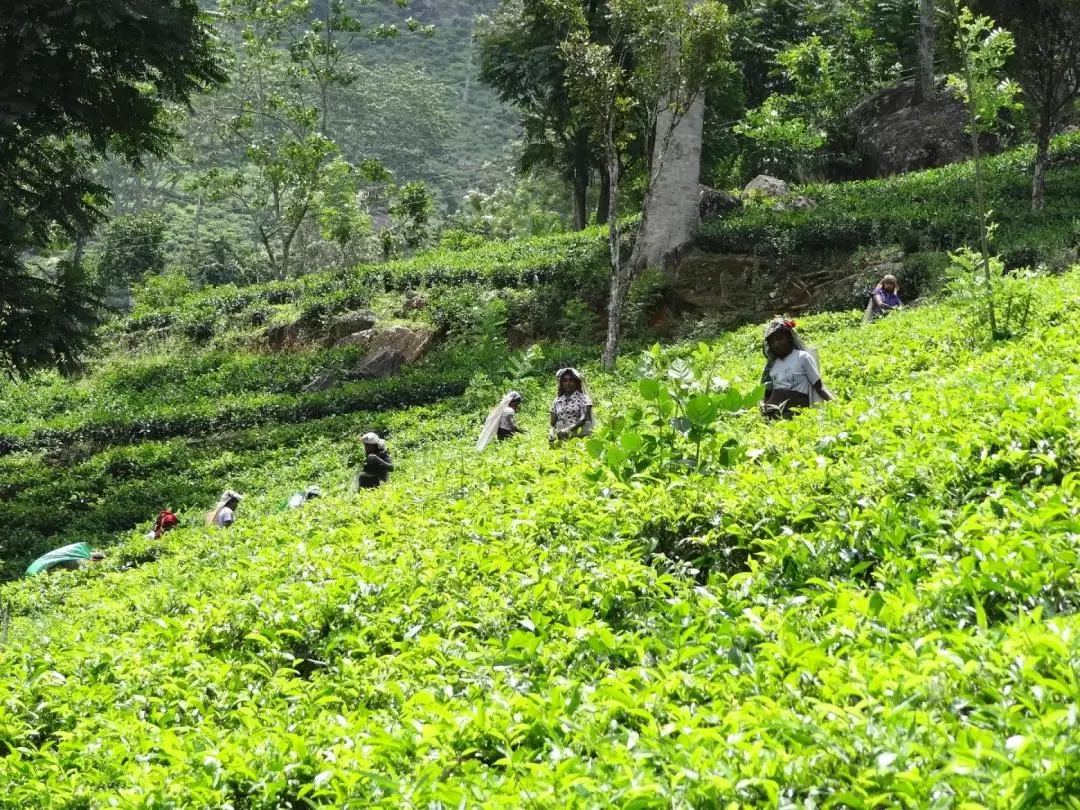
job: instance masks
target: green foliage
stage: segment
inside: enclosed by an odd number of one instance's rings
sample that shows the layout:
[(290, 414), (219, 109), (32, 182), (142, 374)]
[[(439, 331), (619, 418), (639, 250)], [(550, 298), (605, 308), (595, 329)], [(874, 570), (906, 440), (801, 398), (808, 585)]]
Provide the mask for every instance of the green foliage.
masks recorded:
[[(16, 0), (0, 8), (0, 51), (11, 58), (0, 79), (0, 286), (0, 319), (5, 334), (0, 340), (0, 366), (18, 373), (42, 363), (68, 362), (86, 344), (96, 316), (91, 289), (75, 280), (84, 276), (78, 265), (79, 248), (67, 271), (48, 279), (27, 271), (23, 255), (48, 249), (57, 236), (83, 241), (106, 216), (108, 190), (90, 178), (91, 170), (108, 152), (134, 166), (147, 154), (162, 155), (175, 132), (161, 113), (167, 103), (186, 103), (192, 95), (223, 80), (212, 37), (195, 0), (117, 2), (107, 0), (82, 8), (57, 0), (44, 3)], [(72, 300), (82, 298), (85, 304), (71, 307)]]
[(743, 394), (715, 374), (719, 358), (715, 349), (703, 343), (695, 348), (688, 359), (665, 357), (659, 346), (654, 346), (643, 357), (638, 387), (644, 404), (610, 420), (601, 433), (587, 443), (590, 454), (601, 462), (603, 468), (623, 483), (683, 474), (707, 475), (732, 466), (741, 459), (743, 452), (729, 425), (723, 422), (722, 415), (740, 413), (758, 406), (765, 388), (759, 387)]
[(107, 225), (100, 254), (95, 261), (95, 272), (102, 284), (127, 285), (144, 280), (147, 276), (162, 274), (165, 269), (164, 245), (166, 233), (166, 223), (164, 217), (156, 213), (149, 212), (144, 214), (127, 215), (115, 218)]
[[(720, 253), (743, 253), (791, 257), (807, 252), (852, 251), (865, 246), (897, 244), (907, 251), (949, 251), (965, 244), (977, 244), (980, 236), (977, 217), (971, 213), (975, 187), (972, 163), (964, 163), (883, 180), (830, 184), (810, 184), (797, 187), (794, 193), (807, 195), (817, 202), (817, 207), (808, 211), (776, 211), (768, 204), (752, 204), (700, 229), (699, 242), (703, 248)], [(1054, 140), (1048, 180), (1052, 192), (1044, 212), (1031, 213), (1029, 172), (1033, 151), (1029, 146), (986, 159), (984, 169), (986, 192), (999, 226), (995, 243), (1008, 268), (1042, 263), (1055, 264), (1076, 244), (1075, 213), (1069, 200), (1080, 191), (1080, 139), (1068, 134)]]
[[(762, 366), (756, 325), (712, 342), (651, 352), (649, 374), (600, 375), (586, 368), (602, 427), (642, 412), (641, 437), (664, 435), (647, 474), (612, 475), (577, 442), (545, 445), (546, 397), (529, 392), (520, 418), (529, 433), (474, 457), (467, 449), (484, 416), (459, 402), (218, 434), (207, 444), (148, 442), (91, 456), (72, 468), (27, 453), (0, 459), (3, 493), (30, 492), (16, 511), (4, 500), (5, 542), (14, 521), (115, 520), (147, 491), (128, 517), (146, 529), (155, 509), (179, 498), (183, 525), (158, 542), (96, 534), (111, 553), (100, 567), (5, 584), (0, 595), (12, 618), (0, 658), (4, 796), (18, 807), (175, 805), (252, 808), (450, 806), (551, 806), (722, 807), (1069, 807), (1079, 787), (1071, 764), (1080, 589), (1075, 540), (1080, 494), (1074, 330), (1068, 304), (1080, 291), (1077, 274), (1032, 280), (1031, 329), (1015, 341), (973, 344), (957, 335), (952, 303), (904, 311), (860, 330), (855, 312), (804, 319), (799, 328), (822, 353), (824, 374), (840, 400), (781, 425), (723, 410), (712, 398), (752, 387)], [(379, 491), (347, 497), (347, 452), (355, 436), (374, 425), (387, 434), (400, 471)], [(736, 436), (743, 451), (731, 464), (703, 452), (701, 470), (688, 468), (696, 443), (653, 415), (665, 389), (711, 437)], [(202, 529), (199, 514), (226, 483), (246, 492), (236, 525), (226, 533)], [(292, 513), (276, 509), (303, 482), (318, 482), (327, 495)], [(603, 435), (625, 453), (637, 447), (635, 439)]]

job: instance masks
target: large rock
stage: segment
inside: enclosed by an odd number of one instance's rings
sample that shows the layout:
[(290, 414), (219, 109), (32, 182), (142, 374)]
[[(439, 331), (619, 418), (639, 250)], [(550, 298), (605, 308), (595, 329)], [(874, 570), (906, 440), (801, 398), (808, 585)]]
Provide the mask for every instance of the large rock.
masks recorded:
[(333, 346), (343, 339), (359, 332), (372, 329), (376, 323), (375, 313), (367, 311), (348, 313), (338, 317), (330, 324), (324, 343), (328, 347)]
[(753, 195), (767, 197), (785, 197), (789, 195), (790, 191), (789, 185), (784, 181), (771, 176), (762, 174), (758, 176), (748, 183), (744, 189), (744, 193), (748, 195)]
[(338, 375), (332, 371), (328, 371), (319, 375), (306, 385), (301, 388), (301, 392), (306, 394), (315, 393), (320, 393), (330, 389), (338, 383)]
[(302, 330), (302, 324), (298, 322), (283, 324), (271, 327), (266, 330), (263, 340), (268, 349), (275, 352), (287, 351), (296, 347), (300, 342)]
[(385, 348), (391, 348), (401, 352), (405, 363), (413, 363), (420, 359), (432, 346), (434, 339), (434, 331), (424, 327), (411, 328), (399, 325), (389, 327), (365, 330), (342, 340), (341, 345), (360, 345), (368, 347), (370, 354)]
[[(880, 91), (861, 101), (852, 112), (852, 122), (855, 126), (857, 146), (866, 163), (864, 171), (868, 176), (881, 177), (938, 167), (966, 159), (971, 154), (971, 140), (966, 130), (967, 112), (961, 99), (950, 91), (942, 89), (934, 98), (914, 106), (914, 81), (906, 81)], [(995, 144), (987, 142), (986, 146), (992, 150)]]
[(740, 198), (727, 192), (700, 185), (699, 190), (699, 205), (700, 217), (703, 224), (715, 221), (727, 214), (742, 207), (743, 203)]
[(398, 349), (388, 346), (383, 346), (366, 356), (353, 370), (352, 376), (364, 379), (380, 379), (390, 377), (398, 373), (406, 361), (403, 353)]
[(681, 260), (672, 273), (671, 279), (674, 298), (679, 307), (712, 311), (728, 311), (752, 309), (760, 303), (754, 291), (756, 279), (766, 272), (763, 260), (751, 255), (725, 254), (710, 254), (693, 248)]

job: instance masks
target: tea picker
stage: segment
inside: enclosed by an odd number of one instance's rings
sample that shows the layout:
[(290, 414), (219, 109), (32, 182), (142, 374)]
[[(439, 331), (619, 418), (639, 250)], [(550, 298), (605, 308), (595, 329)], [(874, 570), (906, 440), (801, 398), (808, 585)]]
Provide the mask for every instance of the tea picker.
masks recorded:
[(899, 289), (895, 275), (885, 275), (872, 292), (862, 321), (863, 325), (884, 317), (894, 310), (902, 307), (902, 302), (899, 296)]
[(517, 434), (526, 433), (523, 429), (519, 427), (516, 421), (516, 414), (522, 403), (522, 395), (516, 391), (511, 391), (505, 395), (495, 407), (489, 413), (476, 445), (476, 451), (482, 451), (495, 437), (501, 442)]
[(564, 439), (590, 436), (593, 428), (593, 404), (582, 374), (575, 368), (570, 367), (557, 370), (558, 392), (550, 409), (550, 420), (549, 441), (553, 442)]
[(387, 449), (386, 442), (374, 432), (370, 432), (361, 437), (364, 450), (364, 460), (360, 468), (354, 476), (350, 491), (354, 493), (361, 489), (376, 488), (389, 479), (390, 472), (394, 470), (393, 461)]
[(221, 495), (215, 508), (207, 513), (205, 522), (208, 527), (227, 528), (235, 522), (235, 512), (243, 496), (232, 490), (226, 490)]
[(311, 485), (303, 492), (293, 494), (282, 508), (290, 510), (301, 508), (307, 501), (318, 498), (322, 496), (321, 488), (315, 485)]
[(43, 571), (56, 570), (75, 570), (89, 563), (101, 561), (105, 556), (103, 552), (93, 552), (85, 542), (79, 542), (62, 547), (49, 552), (36, 560), (27, 568), (26, 575), (33, 576)]
[(806, 345), (796, 330), (796, 324), (793, 320), (776, 319), (765, 328), (763, 351), (767, 361), (760, 380), (766, 390), (760, 408), (762, 415), (769, 419), (785, 418), (790, 419), (800, 410), (823, 401), (830, 401), (835, 398), (824, 385), (818, 369), (817, 352)]

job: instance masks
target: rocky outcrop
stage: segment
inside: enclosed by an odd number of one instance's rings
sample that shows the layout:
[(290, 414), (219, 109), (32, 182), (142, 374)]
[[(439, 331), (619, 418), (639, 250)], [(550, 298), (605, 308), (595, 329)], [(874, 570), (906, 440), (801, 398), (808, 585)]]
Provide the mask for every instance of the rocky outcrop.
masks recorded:
[(399, 350), (389, 346), (384, 346), (370, 353), (353, 370), (350, 376), (361, 379), (383, 379), (393, 376), (398, 373), (406, 361), (403, 353)]
[(740, 209), (743, 205), (742, 199), (732, 194), (702, 185), (699, 188), (699, 209), (701, 222), (704, 224), (716, 221), (731, 212)]
[(966, 159), (971, 153), (971, 139), (966, 131), (967, 113), (962, 100), (952, 92), (944, 89), (933, 98), (918, 105), (914, 104), (914, 81), (906, 81), (880, 91), (863, 100), (851, 113), (856, 132), (857, 147), (866, 162), (865, 173), (870, 176), (881, 177), (938, 167)]
[(298, 322), (273, 326), (267, 329), (263, 336), (262, 341), (266, 348), (273, 352), (282, 352), (291, 350), (297, 347), (301, 341), (301, 337), (303, 330), (302, 325)]
[(745, 186), (744, 193), (749, 196), (757, 196), (773, 198), (787, 197), (790, 193), (790, 186), (784, 181), (769, 175), (762, 174), (756, 177)]
[(687, 308), (711, 311), (726, 311), (742, 309), (754, 304), (748, 300), (748, 293), (755, 287), (754, 280), (769, 272), (769, 268), (764, 260), (750, 255), (710, 254), (695, 248), (687, 252), (674, 269), (672, 277), (672, 288), (675, 301), (681, 310)]
[(372, 329), (376, 324), (376, 317), (374, 313), (369, 311), (347, 313), (337, 317), (329, 326), (324, 342), (325, 347), (330, 347), (347, 337), (363, 331)]

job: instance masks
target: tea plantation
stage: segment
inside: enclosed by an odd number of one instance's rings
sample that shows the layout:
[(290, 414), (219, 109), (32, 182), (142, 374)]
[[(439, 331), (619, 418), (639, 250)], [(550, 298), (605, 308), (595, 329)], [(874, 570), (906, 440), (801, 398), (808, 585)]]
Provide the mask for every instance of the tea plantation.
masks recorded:
[[(764, 424), (746, 400), (761, 373), (760, 326), (625, 358), (616, 375), (599, 375), (587, 361), (596, 350), (565, 347), (495, 383), (460, 365), (431, 363), (391, 382), (355, 382), (317, 396), (297, 393), (315, 365), (347, 364), (348, 350), (282, 358), (238, 352), (107, 361), (79, 385), (48, 379), (6, 390), (0, 475), (7, 583), (0, 590), (10, 618), (0, 638), (0, 806), (15, 808), (757, 808), (1080, 808), (1080, 480), (1076, 476), (1080, 341), (1071, 304), (1080, 294), (1080, 273), (1035, 279), (1030, 328), (1010, 341), (982, 341), (957, 302), (932, 303), (860, 329), (858, 312), (811, 316), (799, 328), (821, 351), (825, 379), (839, 401), (786, 423)], [(595, 440), (548, 447), (545, 435), (552, 369), (571, 360), (587, 371), (601, 425)], [(349, 497), (347, 484), (356, 437), (375, 426), (386, 433), (398, 468), (385, 488)], [(98, 567), (26, 580), (13, 577), (50, 542), (88, 537), (110, 554)], [(526, 436), (476, 454), (471, 445), (503, 384), (523, 390)], [(226, 532), (202, 529), (201, 514), (225, 486), (245, 492), (236, 524)], [(158, 542), (142, 538), (155, 508), (181, 509), (183, 526)], [(311, 482), (327, 494), (296, 511), (279, 511), (284, 499)]]

